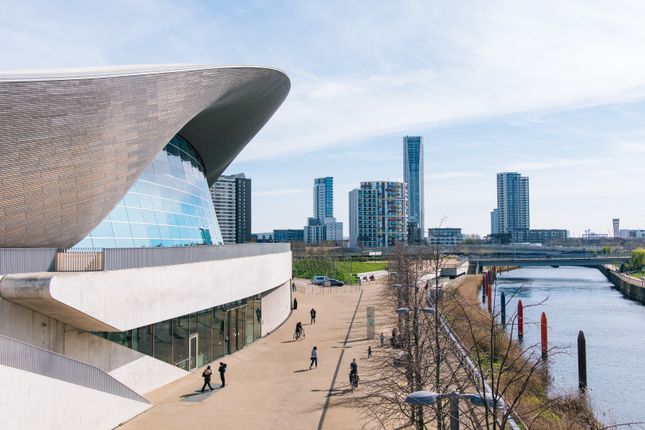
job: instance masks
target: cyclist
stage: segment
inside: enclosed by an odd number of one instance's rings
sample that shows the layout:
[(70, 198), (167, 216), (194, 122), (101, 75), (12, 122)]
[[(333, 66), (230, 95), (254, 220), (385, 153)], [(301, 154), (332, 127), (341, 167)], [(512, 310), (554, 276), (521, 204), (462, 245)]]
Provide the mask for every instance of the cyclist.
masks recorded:
[(358, 364), (356, 363), (356, 359), (354, 358), (350, 364), (350, 369), (349, 378), (352, 389), (357, 388), (359, 379), (358, 374)]
[(295, 332), (295, 338), (298, 339), (301, 337), (304, 332), (301, 321), (297, 322)]

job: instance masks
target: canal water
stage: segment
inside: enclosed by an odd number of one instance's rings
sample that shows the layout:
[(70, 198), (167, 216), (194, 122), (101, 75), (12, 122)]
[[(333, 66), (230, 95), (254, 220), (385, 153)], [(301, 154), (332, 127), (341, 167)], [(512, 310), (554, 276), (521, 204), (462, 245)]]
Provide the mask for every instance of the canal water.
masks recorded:
[[(524, 341), (527, 345), (538, 344), (540, 340), (540, 315), (544, 310), (548, 316), (549, 330), (549, 345), (561, 349), (548, 359), (550, 375), (552, 379), (552, 394), (577, 393), (577, 337), (580, 330), (584, 330), (587, 346), (587, 369), (590, 400), (597, 418), (606, 424), (645, 422), (645, 305), (626, 299), (598, 270), (579, 267), (533, 267), (514, 270), (498, 276), (497, 299), (503, 290), (508, 302), (506, 315), (514, 315), (517, 308), (517, 299), (521, 299), (524, 305), (546, 302), (536, 307), (525, 308), (525, 334)], [(645, 428), (641, 425), (634, 428)]]

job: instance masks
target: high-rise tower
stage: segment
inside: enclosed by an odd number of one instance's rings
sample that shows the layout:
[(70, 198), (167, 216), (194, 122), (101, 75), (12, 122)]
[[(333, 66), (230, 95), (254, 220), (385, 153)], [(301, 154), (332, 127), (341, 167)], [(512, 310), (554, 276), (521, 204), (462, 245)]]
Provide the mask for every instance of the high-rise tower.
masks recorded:
[(407, 183), (408, 197), (407, 206), (408, 242), (419, 242), (423, 240), (424, 232), (424, 185), (423, 138), (420, 136), (404, 136), (403, 140), (404, 182)]
[(529, 206), (529, 178), (515, 172), (497, 173), (497, 233), (502, 234), (521, 232), (528, 231), (530, 227)]

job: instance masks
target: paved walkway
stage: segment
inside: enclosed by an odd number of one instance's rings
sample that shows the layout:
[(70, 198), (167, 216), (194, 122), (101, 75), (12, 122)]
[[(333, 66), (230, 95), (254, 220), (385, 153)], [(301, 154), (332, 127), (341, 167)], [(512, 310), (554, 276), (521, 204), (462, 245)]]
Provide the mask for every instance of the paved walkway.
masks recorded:
[[(323, 293), (315, 290), (300, 288), (296, 294), (298, 307), (281, 327), (266, 337), (223, 359), (227, 364), (227, 386), (205, 395), (195, 392), (202, 386), (201, 369), (175, 382), (150, 393), (147, 397), (155, 406), (148, 411), (123, 425), (123, 429), (175, 429), (196, 428), (239, 429), (358, 429), (375, 427), (361, 418), (359, 411), (340, 405), (340, 399), (352, 395), (348, 385), (349, 364), (354, 357), (360, 363), (367, 360), (367, 346), (376, 347), (378, 340), (367, 341), (366, 336), (366, 309), (368, 305), (377, 307), (376, 334), (384, 330), (386, 322), (378, 309), (378, 294), (383, 285), (378, 282), (365, 284), (361, 293), (358, 289)], [(306, 340), (295, 342), (291, 341), (296, 321), (302, 321), (306, 334)], [(309, 371), (309, 355), (314, 344), (318, 347), (319, 367)], [(318, 315), (316, 324), (309, 325), (309, 312), (312, 307), (316, 308)], [(213, 381), (219, 381), (215, 363)], [(302, 287), (307, 281), (298, 281)]]

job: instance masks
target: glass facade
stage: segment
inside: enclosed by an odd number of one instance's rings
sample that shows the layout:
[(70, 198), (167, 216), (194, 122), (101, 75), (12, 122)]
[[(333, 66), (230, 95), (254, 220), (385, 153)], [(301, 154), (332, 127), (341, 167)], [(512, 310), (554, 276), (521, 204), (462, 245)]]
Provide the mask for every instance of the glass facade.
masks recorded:
[(221, 244), (222, 240), (205, 175), (205, 167), (199, 155), (186, 140), (176, 135), (163, 149), (112, 211), (88, 236), (76, 245), (76, 247), (110, 248), (121, 247), (154, 247)]
[(411, 241), (418, 242), (423, 238), (424, 220), (424, 178), (423, 141), (422, 136), (404, 136), (403, 140), (404, 150), (404, 181), (407, 185), (408, 194), (407, 207), (407, 212), (409, 228), (415, 231), (408, 231), (409, 238), (414, 239)]
[(197, 368), (244, 347), (261, 337), (261, 294), (248, 298), (180, 317), (124, 332), (103, 332), (95, 334), (112, 341), (186, 370)]

